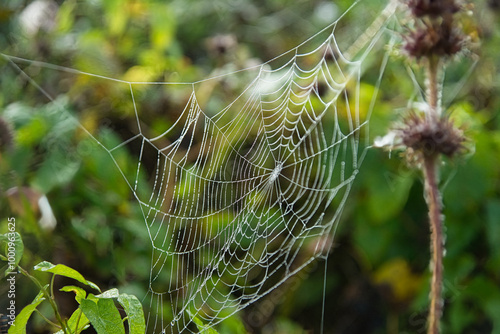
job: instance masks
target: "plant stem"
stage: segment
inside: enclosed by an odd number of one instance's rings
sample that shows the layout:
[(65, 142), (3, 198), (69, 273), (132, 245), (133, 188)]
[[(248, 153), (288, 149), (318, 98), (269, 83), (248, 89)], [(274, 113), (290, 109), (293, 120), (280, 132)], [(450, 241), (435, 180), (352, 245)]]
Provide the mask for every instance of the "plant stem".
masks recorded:
[[(425, 181), (425, 197), (429, 211), (429, 218), (431, 237), (431, 269), (432, 273), (430, 299), (430, 308), (428, 316), (428, 334), (436, 334), (440, 333), (439, 326), (443, 308), (442, 301), (443, 261), (444, 245), (441, 193), (438, 187), (439, 181), (439, 170), (440, 156), (434, 152), (426, 152), (429, 154), (424, 154), (424, 159), (422, 169)], [(427, 75), (427, 100), (429, 107), (427, 121), (437, 125), (441, 116), (440, 111), (439, 99), (440, 89), (438, 85), (438, 72), (440, 69), (440, 61), (438, 57), (429, 56), (428, 60)]]
[(440, 116), (439, 95), (440, 90), (438, 86), (438, 74), (440, 63), (439, 57), (430, 56), (427, 60), (427, 102), (429, 106), (428, 116), (428, 120), (434, 123), (438, 122)]
[(59, 325), (55, 323), (49, 319), (44, 315), (37, 309), (35, 309), (35, 312), (39, 314), (38, 315), (44, 319), (47, 323), (57, 328), (58, 328), (62, 329), (63, 328)]
[(454, 0), (447, 1), (405, 1), (413, 16), (415, 29), (407, 34), (405, 49), (410, 56), (418, 60), (424, 60), (426, 65), (426, 101), (428, 105), (424, 119), (417, 118), (418, 122), (414, 122), (415, 116), (407, 122), (407, 127), (415, 123), (419, 125), (416, 130), (403, 133), (403, 140), (410, 144), (406, 146), (418, 151), (425, 182), (424, 196), (429, 210), (429, 218), (431, 237), (431, 258), (430, 265), (432, 273), (430, 297), (430, 308), (428, 318), (428, 334), (439, 334), (440, 330), (439, 326), (443, 310), (442, 292), (443, 288), (443, 272), (444, 238), (441, 193), (438, 187), (439, 181), (439, 171), (442, 154), (451, 157), (460, 150), (464, 139), (459, 132), (442, 114), (441, 105), (442, 83), (439, 78), (444, 68), (444, 62), (452, 56), (457, 54), (462, 48), (466, 39), (464, 32), (454, 22), (454, 14), (460, 10), (460, 4)]
[(443, 269), (443, 258), (444, 244), (442, 220), (442, 209), (441, 196), (438, 187), (438, 165), (439, 157), (428, 157), (424, 159), (423, 169), (425, 180), (425, 196), (429, 211), (429, 215), (431, 235), (431, 251), (432, 255), (431, 266), (432, 276), (430, 298), (430, 308), (428, 318), (428, 334), (435, 334), (439, 333), (439, 324), (442, 313), (442, 301), (441, 297), (442, 291)]
[(20, 266), (18, 264), (18, 268), (21, 272), (24, 275), (34, 282), (37, 287), (38, 287), (40, 291), (42, 291), (46, 299), (47, 299), (53, 310), (56, 318), (61, 328), (65, 334), (69, 333), (69, 329), (67, 327), (66, 323), (62, 318), (60, 314), (56, 303), (54, 298), (53, 297), (47, 290), (35, 277), (31, 275), (24, 269)]

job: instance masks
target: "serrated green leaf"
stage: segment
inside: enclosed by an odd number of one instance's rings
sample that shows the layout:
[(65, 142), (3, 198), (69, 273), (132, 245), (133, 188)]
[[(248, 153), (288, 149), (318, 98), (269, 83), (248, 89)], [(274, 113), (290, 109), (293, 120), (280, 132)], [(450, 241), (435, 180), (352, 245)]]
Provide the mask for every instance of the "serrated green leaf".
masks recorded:
[(65, 286), (61, 288), (60, 291), (67, 292), (74, 292), (75, 294), (75, 300), (80, 304), (82, 299), (85, 299), (87, 293), (86, 292), (86, 291), (79, 287), (75, 286)]
[(85, 299), (81, 301), (80, 307), (85, 315), (90, 321), (90, 322), (98, 334), (124, 334), (125, 331), (123, 323), (119, 313), (112, 299), (104, 298), (99, 298), (95, 301), (89, 299)]
[(123, 306), (128, 317), (128, 322), (130, 330), (130, 333), (145, 333), (146, 329), (145, 320), (142, 305), (138, 299), (133, 295), (124, 294), (120, 294), (118, 298), (118, 302)]
[(8, 274), (16, 269), (22, 257), (24, 250), (24, 245), (21, 236), (18, 232), (11, 232), (3, 234), (0, 241), (5, 243), (5, 250), (4, 254), (6, 258), (4, 260), (8, 262), (7, 267), (4, 273), (4, 276), (7, 276)]
[(45, 299), (42, 292), (40, 292), (33, 301), (32, 303), (24, 307), (21, 311), (16, 317), (13, 325), (9, 328), (8, 333), (11, 334), (26, 334), (26, 326), (29, 319), (32, 314), (41, 302), (43, 302)]
[(71, 278), (76, 280), (97, 290), (100, 292), (100, 288), (94, 283), (87, 280), (77, 271), (67, 266), (61, 264), (55, 265), (47, 261), (43, 261), (34, 267), (35, 270), (45, 272), (49, 272), (54, 274)]

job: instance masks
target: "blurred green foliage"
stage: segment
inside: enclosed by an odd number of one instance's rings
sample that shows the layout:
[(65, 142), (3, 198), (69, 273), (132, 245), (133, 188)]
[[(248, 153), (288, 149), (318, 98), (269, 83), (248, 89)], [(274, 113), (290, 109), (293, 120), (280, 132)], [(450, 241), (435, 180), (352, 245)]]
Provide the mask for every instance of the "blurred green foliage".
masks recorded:
[[(112, 155), (124, 174), (120, 174), (111, 158), (90, 136), (96, 136), (105, 147), (114, 147), (137, 132), (128, 84), (81, 77), (70, 85), (68, 73), (44, 70), (25, 62), (16, 63), (31, 77), (37, 77), (38, 89), (6, 60), (0, 57), (0, 117), (10, 125), (0, 124), (0, 189), (3, 194), (0, 199), (0, 233), (6, 233), (7, 217), (14, 215), (26, 245), (22, 266), (29, 267), (43, 259), (72, 266), (98, 285), (141, 296), (146, 295), (149, 281), (152, 245), (139, 208), (124, 180), (134, 180), (135, 161), (125, 147)], [(326, 26), (349, 7), (350, 1), (225, 0), (207, 1), (135, 1), (131, 0), (51, 1), (43, 20), (22, 21), (27, 9), (26, 1), (12, 0), (0, 4), (0, 48), (3, 53), (129, 81), (191, 82), (255, 65), (285, 52)], [(480, 38), (480, 45), (448, 64), (443, 102), (453, 118), (462, 125), (471, 141), (469, 155), (456, 161), (446, 161), (443, 167), (442, 183), (446, 232), (444, 333), (500, 333), (500, 126), (499, 73), (500, 13), (495, 1), (477, 1), (472, 18), (463, 19), (472, 42)], [(428, 290), (429, 232), (420, 174), (407, 166), (397, 154), (369, 149), (345, 209), (327, 265), (324, 333), (422, 333), (425, 325)], [(323, 302), (324, 262), (311, 265), (258, 302), (218, 325), (219, 333), (290, 333), (319, 332)], [(381, 135), (417, 93), (406, 68), (411, 67), (421, 81), (419, 64), (407, 64), (403, 56), (392, 56), (380, 88), (379, 101), (371, 119), (371, 136)], [(189, 98), (189, 91), (175, 88), (165, 91), (137, 87), (137, 102), (152, 134), (160, 134), (173, 123)], [(340, 43), (348, 46), (364, 22), (380, 10), (380, 2), (365, 2), (347, 14), (338, 27)], [(38, 209), (28, 198), (31, 193), (46, 194), (58, 223), (54, 231), (44, 230), (38, 223)], [(28, 305), (37, 291), (20, 288), (17, 303)], [(34, 320), (31, 333), (44, 332), (44, 322)], [(247, 83), (244, 75), (236, 77), (232, 92)], [(75, 305), (65, 294), (56, 295), (60, 305)], [(16, 186), (24, 196), (6, 197), (6, 192)], [(380, 63), (383, 53), (380, 49), (372, 56), (373, 67)], [(60, 94), (54, 101), (48, 101), (41, 91)], [(146, 192), (148, 176), (144, 174), (140, 186)], [(73, 115), (90, 133), (85, 132), (67, 113)], [(154, 169), (151, 156), (144, 161)], [(202, 87), (210, 94), (211, 86)]]

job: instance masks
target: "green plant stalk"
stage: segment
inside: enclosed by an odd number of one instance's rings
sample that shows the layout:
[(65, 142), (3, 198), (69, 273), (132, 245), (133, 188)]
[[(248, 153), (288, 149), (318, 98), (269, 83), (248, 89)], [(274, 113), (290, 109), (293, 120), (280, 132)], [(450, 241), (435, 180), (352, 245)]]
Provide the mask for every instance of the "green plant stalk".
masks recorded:
[(80, 312), (75, 326), (75, 333), (77, 332), (79, 327), (79, 323), (81, 319), (82, 312)]
[[(18, 265), (18, 267), (22, 274), (29, 278), (30, 280), (34, 282), (36, 286), (40, 289), (49, 302), (54, 312), (56, 318), (61, 328), (65, 334), (70, 334), (70, 332), (65, 322), (61, 317), (61, 316), (54, 298), (36, 278), (28, 273), (25, 269)], [(53, 284), (53, 279), (51, 283)], [(52, 287), (51, 290), (52, 292)]]
[[(428, 317), (428, 334), (437, 334), (441, 331), (439, 326), (443, 308), (442, 295), (444, 240), (442, 206), (441, 194), (439, 188), (439, 168), (441, 159), (439, 155), (433, 152), (428, 152), (428, 154), (424, 154), (422, 169), (425, 181), (424, 195), (429, 211), (429, 218), (431, 237), (430, 247), (431, 255), (431, 261), (430, 265), (432, 273), (430, 295), (430, 307)], [(427, 66), (427, 100), (429, 107), (427, 121), (433, 124), (437, 124), (441, 116), (440, 107), (440, 93), (442, 88), (438, 83), (438, 73), (440, 69), (440, 61), (439, 57), (429, 56)]]
[(61, 326), (60, 325), (55, 323), (49, 319), (44, 315), (37, 309), (35, 309), (35, 312), (41, 317), (48, 323), (57, 328), (61, 328)]

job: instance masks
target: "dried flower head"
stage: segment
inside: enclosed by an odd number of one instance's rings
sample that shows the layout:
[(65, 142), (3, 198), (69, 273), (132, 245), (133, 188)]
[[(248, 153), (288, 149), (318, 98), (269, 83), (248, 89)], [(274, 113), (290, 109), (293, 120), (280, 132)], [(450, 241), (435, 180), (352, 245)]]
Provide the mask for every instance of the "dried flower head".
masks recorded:
[(441, 17), (449, 14), (453, 14), (459, 11), (460, 7), (455, 0), (408, 0), (407, 5), (412, 12), (413, 16), (418, 17), (428, 16), (433, 17)]
[(407, 117), (403, 119), (403, 125), (396, 130), (401, 140), (401, 144), (405, 146), (412, 154), (423, 157), (434, 156), (438, 154), (442, 154), (448, 157), (452, 157), (459, 153), (463, 152), (465, 148), (464, 146), (465, 138), (462, 130), (456, 127), (450, 119), (446, 116), (442, 117), (436, 122), (431, 122), (422, 114), (418, 114), (412, 111)]
[(406, 42), (404, 48), (407, 54), (417, 59), (424, 57), (439, 56), (453, 56), (462, 50), (464, 44), (465, 38), (463, 34), (460, 30), (451, 28), (449, 24), (443, 24), (436, 26), (435, 25), (422, 27), (410, 32), (406, 38)]
[(394, 126), (390, 132), (383, 137), (376, 137), (374, 144), (375, 147), (384, 148), (390, 150), (403, 150), (408, 163), (414, 166), (419, 166), (425, 157), (435, 157), (441, 154), (451, 158), (460, 154), (466, 153), (466, 138), (463, 133), (462, 129), (455, 126), (450, 118), (446, 116), (442, 117), (436, 122), (431, 121), (427, 118), (425, 113), (412, 111)]

